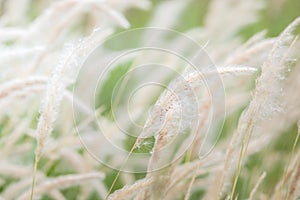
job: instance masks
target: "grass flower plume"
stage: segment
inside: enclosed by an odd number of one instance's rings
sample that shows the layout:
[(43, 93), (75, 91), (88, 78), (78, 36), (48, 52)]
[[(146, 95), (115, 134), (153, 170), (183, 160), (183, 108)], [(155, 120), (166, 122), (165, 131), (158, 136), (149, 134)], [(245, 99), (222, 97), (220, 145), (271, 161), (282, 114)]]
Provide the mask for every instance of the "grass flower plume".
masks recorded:
[(0, 8), (0, 199), (58, 199), (161, 200), (236, 199), (295, 200), (300, 198), (300, 91), (300, 29), (299, 2), (295, 0), (259, 0), (247, 1), (225, 0), (200, 1), (154, 0), (59, 0), (1, 0)]

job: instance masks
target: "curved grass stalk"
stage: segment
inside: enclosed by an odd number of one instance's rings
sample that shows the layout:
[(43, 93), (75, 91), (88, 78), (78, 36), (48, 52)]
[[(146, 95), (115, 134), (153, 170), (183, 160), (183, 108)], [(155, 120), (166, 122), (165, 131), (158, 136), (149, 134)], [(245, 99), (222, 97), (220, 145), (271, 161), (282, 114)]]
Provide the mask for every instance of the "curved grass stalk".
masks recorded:
[[(48, 192), (55, 189), (61, 189), (73, 185), (82, 183), (82, 181), (92, 179), (102, 179), (104, 178), (104, 174), (99, 172), (95, 172), (91, 173), (79, 174), (66, 175), (51, 179), (48, 180), (36, 186), (35, 194), (41, 194), (45, 192)], [(18, 198), (21, 200), (25, 200), (31, 197), (31, 191), (26, 191)]]
[(296, 195), (299, 194), (299, 191), (297, 191), (299, 187), (300, 171), (300, 163), (298, 160), (298, 164), (296, 169), (293, 170), (295, 171), (293, 179), (291, 181), (290, 187), (288, 193), (287, 191), (286, 199), (287, 199), (291, 200), (296, 199)]
[(109, 189), (105, 198), (105, 200), (107, 200), (109, 196), (112, 191), (113, 187), (115, 186), (116, 182), (118, 179), (121, 173), (121, 172), (124, 168), (129, 158), (133, 152), (137, 147), (136, 145), (138, 141), (138, 139), (137, 139), (129, 152), (127, 156), (121, 165), (121, 166), (116, 175)]
[[(289, 166), (291, 161), (294, 156), (295, 151), (297, 143), (298, 143), (300, 136), (300, 120), (298, 123), (298, 133), (294, 142), (289, 159), (287, 164), (287, 168), (285, 173), (284, 176), (283, 180), (287, 180), (288, 178), (288, 166)], [(293, 199), (295, 191), (295, 185), (297, 185), (297, 178), (299, 178), (300, 174), (300, 164), (299, 162), (299, 166), (295, 176), (294, 181), (289, 185), (293, 187), (289, 193), (289, 186), (288, 184), (287, 192), (285, 198), (286, 199), (288, 199), (289, 196), (291, 200), (292, 199)], [(280, 191), (282, 195), (283, 185), (283, 183), (280, 188)]]
[(41, 157), (42, 152), (45, 140), (51, 132), (53, 124), (55, 120), (62, 95), (62, 91), (64, 87), (64, 84), (62, 80), (63, 73), (67, 63), (71, 56), (73, 52), (66, 56), (64, 61), (57, 66), (54, 71), (48, 83), (46, 96), (43, 104), (40, 118), (38, 123), (36, 132), (37, 142), (37, 146), (33, 171), (32, 183), (31, 190), (30, 199), (32, 200), (33, 198), (35, 182), (35, 178), (38, 166), (39, 161)]
[(47, 83), (48, 79), (47, 77), (39, 76), (29, 76), (31, 77), (20, 79), (16, 79), (6, 83), (1, 86), (0, 91), (0, 99), (3, 99), (14, 94), (14, 93), (19, 92), (28, 88), (36, 86), (44, 85)]
[(128, 186), (125, 186), (121, 189), (116, 191), (111, 195), (107, 198), (110, 200), (117, 200), (131, 197), (132, 196), (139, 191), (144, 189), (150, 185), (153, 181), (154, 180), (148, 179), (144, 179), (136, 182), (132, 185)]
[[(272, 67), (270, 66), (275, 60), (279, 61), (279, 69), (275, 70), (275, 74), (272, 75), (276, 76), (272, 80), (270, 85), (275, 82), (278, 78), (283, 72), (284, 66), (282, 68), (283, 62), (288, 54), (290, 49), (294, 44), (298, 37), (291, 38), (293, 31), (299, 26), (300, 22), (300, 17), (293, 21), (283, 32), (278, 39), (273, 48), (268, 58), (264, 64), (262, 74), (257, 85), (257, 88), (254, 95), (253, 100), (250, 105), (248, 111), (250, 110), (249, 115), (245, 129), (242, 134), (243, 135), (242, 144), (238, 161), (238, 164), (230, 197), (233, 199), (236, 186), (241, 169), (241, 164), (245, 154), (246, 154), (247, 150), (249, 144), (253, 129), (255, 116), (262, 106), (266, 100), (267, 96), (269, 92), (268, 90), (264, 90), (260, 91), (258, 89), (269, 82), (270, 82), (270, 79), (263, 80), (266, 78), (267, 67)], [(284, 46), (288, 46), (287, 52), (283, 55), (278, 57), (278, 50)], [(258, 96), (262, 98), (260, 103)], [(290, 43), (288, 45), (284, 43)]]
[[(220, 75), (229, 74), (249, 73), (251, 74), (257, 71), (257, 69), (251, 67), (241, 66), (230, 66), (226, 67), (219, 67), (218, 69), (218, 73), (222, 74)], [(139, 137), (135, 142), (128, 155), (122, 164), (116, 176), (113, 181), (112, 185), (111, 185), (107, 195), (106, 198), (107, 199), (113, 188), (116, 182), (119, 177), (121, 172), (129, 158), (133, 151), (140, 145), (143, 140), (144, 139)], [(158, 149), (162, 148), (164, 145), (166, 141), (165, 140), (165, 136), (167, 136), (168, 132), (161, 132), (159, 135), (159, 139), (155, 142), (154, 150), (151, 158), (153, 159), (155, 155), (158, 156), (155, 152), (158, 152)], [(202, 75), (198, 73), (193, 73), (188, 75), (187, 81), (190, 82), (195, 82), (203, 79)], [(140, 196), (144, 196), (147, 192), (147, 190), (140, 194)], [(210, 72), (212, 73), (207, 74), (212, 76), (215, 75), (215, 72)], [(173, 98), (168, 98), (168, 96), (164, 97), (168, 100)], [(154, 161), (150, 161), (151, 164)], [(150, 176), (150, 177), (154, 179), (154, 177)], [(143, 132), (141, 135), (143, 136)], [(159, 145), (157, 141), (159, 141)], [(161, 133), (163, 133), (165, 134), (161, 134)]]
[(261, 176), (259, 178), (256, 184), (252, 190), (250, 194), (250, 198), (249, 196), (248, 200), (252, 200), (259, 186), (266, 176), (266, 172), (263, 172)]

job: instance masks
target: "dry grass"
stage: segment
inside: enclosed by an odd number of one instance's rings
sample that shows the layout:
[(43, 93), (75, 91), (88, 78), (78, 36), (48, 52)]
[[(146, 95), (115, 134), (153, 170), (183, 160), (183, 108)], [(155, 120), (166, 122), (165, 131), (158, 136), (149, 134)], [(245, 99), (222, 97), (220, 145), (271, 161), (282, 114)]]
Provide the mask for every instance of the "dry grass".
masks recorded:
[[(0, 199), (109, 199), (113, 200), (130, 199), (185, 199), (298, 199), (300, 195), (300, 153), (299, 148), (300, 126), (300, 56), (300, 14), (293, 10), (294, 0), (274, 1), (260, 0), (248, 1), (222, 0), (204, 1), (162, 1), (132, 0), (124, 2), (120, 0), (101, 1), (67, 0), (56, 1), (50, 0), (1, 0), (0, 5), (0, 154)], [(185, 55), (176, 55), (176, 51), (184, 53), (194, 51), (196, 46), (188, 46), (179, 34), (169, 37), (167, 29), (176, 29), (203, 46), (205, 53), (201, 59), (191, 56), (201, 69), (187, 63)], [(155, 34), (140, 30), (141, 37), (126, 38), (106, 46), (101, 44), (112, 39), (115, 33), (143, 26), (161, 27), (165, 30)], [(140, 50), (117, 60), (118, 64), (110, 62), (115, 55), (122, 55), (118, 49), (127, 46), (127, 50), (136, 43), (149, 47), (157, 42), (167, 49), (172, 47), (173, 53), (156, 49)], [(276, 24), (268, 23), (263, 12), (277, 16), (281, 7), (295, 16), (284, 19)], [(152, 66), (136, 73), (145, 63)], [(153, 87), (146, 87), (149, 80)]]

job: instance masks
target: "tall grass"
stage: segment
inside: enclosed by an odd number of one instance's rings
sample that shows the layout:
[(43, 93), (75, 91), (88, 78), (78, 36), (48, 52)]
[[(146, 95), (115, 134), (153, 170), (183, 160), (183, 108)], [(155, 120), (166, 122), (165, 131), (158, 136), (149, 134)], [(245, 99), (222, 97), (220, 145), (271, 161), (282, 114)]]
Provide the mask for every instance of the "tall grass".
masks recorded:
[[(0, 199), (133, 199), (137, 200), (148, 199), (300, 199), (300, 152), (299, 147), (300, 125), (300, 47), (299, 36), (300, 30), (299, 3), (295, 0), (273, 1), (263, 0), (245, 1), (225, 0), (201, 1), (191, 0), (185, 1), (111, 0), (107, 1), (91, 0), (52, 0), (1, 0), (0, 6)], [(189, 53), (195, 50), (193, 46), (188, 46), (178, 32), (169, 38), (170, 29), (177, 30), (204, 49), (201, 59), (193, 58), (201, 68), (201, 73), (180, 55), (160, 49), (143, 48), (125, 55), (119, 49), (129, 49), (137, 44), (147, 46), (159, 44), (163, 47)], [(153, 34), (141, 29), (136, 30), (142, 35), (118, 39), (118, 33), (148, 26), (164, 29)], [(113, 61), (116, 54), (124, 56)]]

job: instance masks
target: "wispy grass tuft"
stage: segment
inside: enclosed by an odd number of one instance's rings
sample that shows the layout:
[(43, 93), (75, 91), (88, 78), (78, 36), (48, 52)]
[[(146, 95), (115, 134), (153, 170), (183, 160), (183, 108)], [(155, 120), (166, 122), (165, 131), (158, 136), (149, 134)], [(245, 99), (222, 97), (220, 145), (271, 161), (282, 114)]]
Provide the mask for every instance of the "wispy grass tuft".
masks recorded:
[[(46, 0), (10, 0), (0, 2), (0, 190), (0, 199), (71, 199), (150, 200), (163, 199), (167, 200), (230, 199), (285, 199), (294, 200), (300, 198), (300, 142), (300, 93), (300, 44), (299, 40), (300, 20), (297, 0), (281, 1), (256, 0), (250, 1), (218, 0), (209, 1), (115, 0), (106, 1), (92, 0), (87, 1), (71, 0), (52, 1)], [(195, 64), (202, 73), (196, 72), (191, 64), (172, 52), (149, 48), (157, 40), (163, 48), (171, 47), (189, 55), (195, 50), (176, 34), (172, 36), (163, 31), (153, 34), (138, 28), (141, 35), (127, 38), (116, 42), (108, 42), (124, 30), (135, 30), (130, 27), (148, 27), (179, 30), (196, 44), (203, 44), (203, 56)], [(147, 46), (146, 50), (131, 48), (138, 44)], [(111, 62), (113, 57), (120, 54), (125, 56)], [(169, 71), (157, 69), (156, 64)], [(130, 54), (122, 54), (130, 49)], [(128, 82), (121, 82), (123, 78)]]

